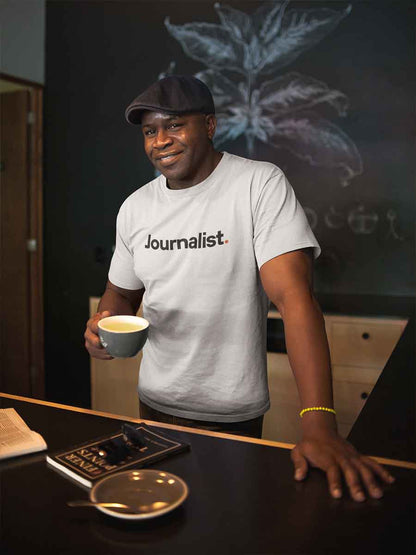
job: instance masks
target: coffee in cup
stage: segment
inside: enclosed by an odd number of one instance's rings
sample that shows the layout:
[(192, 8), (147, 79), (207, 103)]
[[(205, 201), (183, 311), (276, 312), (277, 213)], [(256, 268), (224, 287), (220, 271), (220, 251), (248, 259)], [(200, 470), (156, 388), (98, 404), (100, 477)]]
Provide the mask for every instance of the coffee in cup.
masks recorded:
[(148, 337), (149, 322), (145, 318), (128, 315), (117, 315), (104, 318), (98, 321), (98, 333), (101, 343), (110, 355), (116, 358), (126, 358), (135, 356), (143, 347)]

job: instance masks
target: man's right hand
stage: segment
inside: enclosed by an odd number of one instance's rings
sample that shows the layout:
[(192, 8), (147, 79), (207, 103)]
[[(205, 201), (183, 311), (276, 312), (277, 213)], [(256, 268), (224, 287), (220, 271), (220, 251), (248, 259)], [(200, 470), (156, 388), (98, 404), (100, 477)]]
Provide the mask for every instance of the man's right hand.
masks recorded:
[(93, 317), (89, 319), (86, 326), (86, 330), (84, 334), (85, 342), (85, 346), (87, 350), (92, 357), (97, 358), (103, 360), (110, 360), (114, 358), (107, 353), (106, 349), (102, 346), (98, 334), (98, 321), (106, 317), (111, 316), (114, 314), (110, 311), (107, 310), (102, 312), (97, 312)]

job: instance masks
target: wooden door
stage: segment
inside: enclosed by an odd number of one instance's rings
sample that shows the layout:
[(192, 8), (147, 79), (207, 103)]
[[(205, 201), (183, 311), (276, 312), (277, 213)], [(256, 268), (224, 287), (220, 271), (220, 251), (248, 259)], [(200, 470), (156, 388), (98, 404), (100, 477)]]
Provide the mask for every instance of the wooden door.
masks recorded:
[(41, 92), (30, 88), (1, 94), (1, 129), (0, 248), (0, 391), (40, 398), (44, 398), (43, 337), (43, 323), (41, 209), (41, 122), (40, 118)]

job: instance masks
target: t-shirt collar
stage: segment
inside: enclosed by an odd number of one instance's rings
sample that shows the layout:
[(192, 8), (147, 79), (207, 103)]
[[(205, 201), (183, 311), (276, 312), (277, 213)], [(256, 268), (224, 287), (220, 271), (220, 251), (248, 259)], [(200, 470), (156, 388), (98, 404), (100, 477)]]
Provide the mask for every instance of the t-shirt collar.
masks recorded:
[(195, 185), (185, 189), (169, 189), (167, 186), (166, 179), (162, 174), (160, 177), (160, 187), (164, 193), (170, 197), (181, 198), (185, 196), (195, 196), (211, 187), (217, 180), (223, 171), (223, 167), (225, 166), (225, 160), (230, 156), (225, 152), (221, 152), (223, 156), (213, 171), (201, 182)]

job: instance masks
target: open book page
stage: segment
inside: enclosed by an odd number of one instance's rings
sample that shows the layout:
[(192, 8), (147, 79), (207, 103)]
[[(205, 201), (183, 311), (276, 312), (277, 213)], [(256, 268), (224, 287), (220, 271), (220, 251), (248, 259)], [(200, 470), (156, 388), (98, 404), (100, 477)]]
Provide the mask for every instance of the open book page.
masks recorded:
[(5, 409), (0, 409), (0, 459), (26, 454), (43, 450), (47, 448), (46, 443), (41, 435), (31, 430), (24, 421), (12, 407)]

